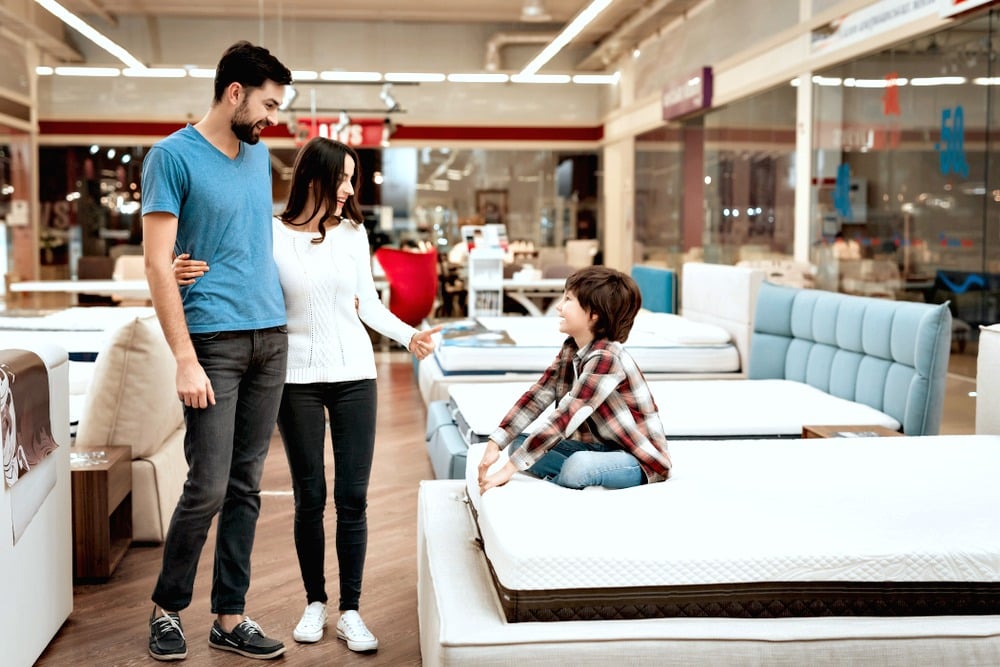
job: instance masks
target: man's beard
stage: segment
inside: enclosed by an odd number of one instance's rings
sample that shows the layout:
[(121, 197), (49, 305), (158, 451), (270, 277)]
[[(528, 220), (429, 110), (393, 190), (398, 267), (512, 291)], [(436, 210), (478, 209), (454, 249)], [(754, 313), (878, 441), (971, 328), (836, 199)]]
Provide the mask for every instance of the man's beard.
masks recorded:
[(247, 105), (244, 101), (236, 111), (231, 122), (231, 129), (235, 136), (242, 142), (253, 145), (259, 142), (260, 138), (260, 133), (255, 131), (258, 124), (248, 121)]

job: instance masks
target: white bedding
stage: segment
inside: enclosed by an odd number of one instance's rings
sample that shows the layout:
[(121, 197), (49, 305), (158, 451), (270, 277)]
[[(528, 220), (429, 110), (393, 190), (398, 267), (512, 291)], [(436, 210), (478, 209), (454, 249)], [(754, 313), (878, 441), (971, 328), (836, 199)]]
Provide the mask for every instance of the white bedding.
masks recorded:
[[(450, 338), (437, 335), (434, 359), (443, 374), (509, 372), (541, 373), (552, 361), (567, 336), (559, 332), (559, 317), (501, 317), (477, 317), (479, 323), (488, 331), (481, 334)], [(638, 316), (625, 347), (646, 373), (671, 372), (737, 372), (740, 367), (739, 353), (724, 328), (692, 321), (676, 315), (642, 312)], [(450, 329), (470, 322), (447, 325), (445, 333)]]
[[(838, 398), (806, 384), (787, 380), (655, 380), (649, 382), (668, 438), (800, 436), (803, 425), (878, 425), (897, 431), (901, 426), (897, 420), (866, 405)], [(532, 383), (522, 382), (455, 384), (449, 388), (450, 400), (456, 411), (468, 443), (483, 440), (494, 430), (508, 410)]]
[(475, 472), (484, 444), (472, 446), (468, 458), (468, 494), (476, 509), (486, 551), (500, 582), (510, 590), (531, 590), (732, 583), (811, 581), (870, 582), (1000, 582), (1000, 484), (1000, 436), (938, 436), (934, 437), (672, 442), (673, 477), (665, 482), (615, 492), (597, 488), (574, 492), (520, 473), (509, 484), (479, 496)]

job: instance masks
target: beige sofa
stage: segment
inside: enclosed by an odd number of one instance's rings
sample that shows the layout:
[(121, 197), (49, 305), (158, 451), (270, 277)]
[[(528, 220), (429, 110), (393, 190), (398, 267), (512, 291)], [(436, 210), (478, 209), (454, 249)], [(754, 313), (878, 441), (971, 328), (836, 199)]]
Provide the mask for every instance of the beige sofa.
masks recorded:
[(140, 542), (162, 542), (186, 478), (187, 468), (183, 450), (184, 426), (182, 407), (176, 395), (175, 380), (176, 364), (155, 315), (137, 318), (116, 330), (105, 347), (98, 355), (80, 419), (75, 446), (93, 446), (128, 445), (132, 447), (132, 480), (133, 540)]

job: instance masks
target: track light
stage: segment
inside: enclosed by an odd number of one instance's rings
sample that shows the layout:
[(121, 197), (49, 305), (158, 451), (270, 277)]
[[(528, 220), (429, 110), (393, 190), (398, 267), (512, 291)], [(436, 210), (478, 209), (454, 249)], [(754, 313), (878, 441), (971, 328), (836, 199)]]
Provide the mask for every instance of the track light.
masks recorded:
[(526, 0), (521, 11), (521, 21), (528, 22), (543, 22), (551, 20), (551, 16), (546, 7), (544, 0)]
[(285, 91), (283, 99), (279, 106), (279, 110), (284, 111), (290, 108), (298, 96), (298, 93), (294, 86), (289, 84), (285, 86)]
[(338, 135), (351, 124), (351, 120), (346, 111), (341, 110), (336, 124), (331, 129), (333, 137)]
[(379, 96), (385, 105), (387, 110), (391, 112), (394, 111), (398, 111), (400, 108), (399, 104), (392, 94), (392, 83), (385, 83), (380, 90)]

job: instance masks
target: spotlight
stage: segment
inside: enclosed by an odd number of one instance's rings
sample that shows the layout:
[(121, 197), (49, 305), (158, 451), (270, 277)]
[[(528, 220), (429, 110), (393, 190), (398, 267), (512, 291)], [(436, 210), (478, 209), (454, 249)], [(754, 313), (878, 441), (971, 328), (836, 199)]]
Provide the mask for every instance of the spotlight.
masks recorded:
[(382, 86), (379, 96), (385, 105), (388, 111), (397, 111), (400, 109), (399, 104), (392, 94), (392, 83), (387, 83)]
[(293, 85), (286, 85), (283, 99), (279, 107), (279, 111), (285, 111), (291, 106), (299, 94)]
[(544, 0), (526, 0), (521, 12), (521, 21), (528, 22), (543, 22), (551, 20), (551, 16), (547, 9)]
[(350, 125), (351, 120), (346, 111), (342, 110), (341, 109), (337, 123), (331, 128), (333, 136), (336, 136)]

